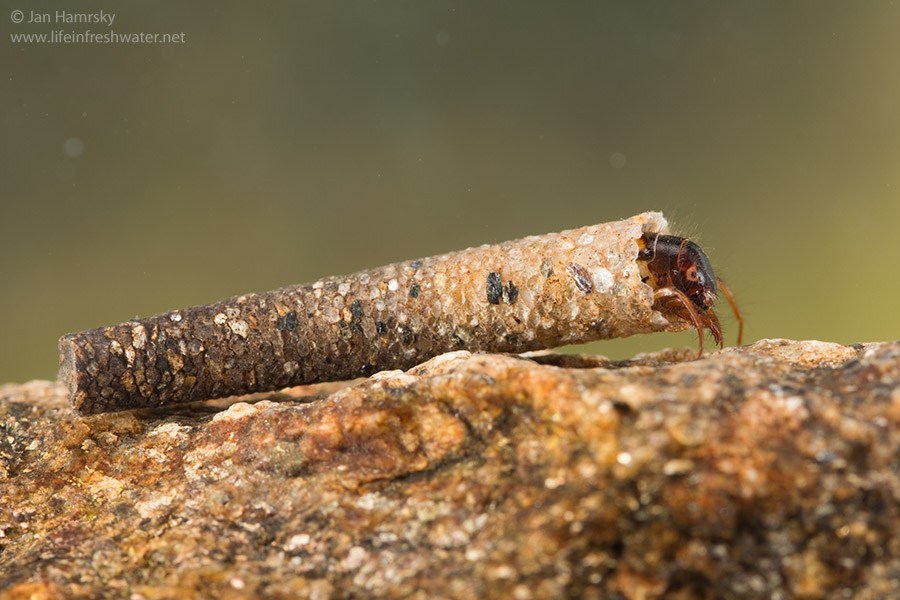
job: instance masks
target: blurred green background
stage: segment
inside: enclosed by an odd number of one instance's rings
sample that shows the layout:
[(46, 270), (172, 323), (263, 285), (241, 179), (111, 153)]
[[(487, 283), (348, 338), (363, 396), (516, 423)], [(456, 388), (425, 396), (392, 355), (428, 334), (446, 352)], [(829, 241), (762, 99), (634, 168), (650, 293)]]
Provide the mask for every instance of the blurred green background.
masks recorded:
[[(851, 342), (900, 339), (900, 249), (900, 4), (884, 2), (692, 2), (617, 3), (303, 2), (288, 6), (258, 3), (116, 3), (4, 0), (0, 253), (0, 382), (55, 377), (58, 335), (163, 311), (463, 247), (612, 220), (653, 209), (664, 211), (679, 232), (698, 240), (735, 291), (746, 314), (748, 341), (768, 336)], [(9, 16), (14, 11), (113, 11), (116, 32), (185, 33), (185, 43), (165, 45), (39, 44), (12, 40), (10, 34), (61, 30), (109, 32), (107, 25), (14, 24)], [(697, 346), (691, 332), (592, 344), (586, 350), (617, 357), (674, 345)], [(731, 344), (736, 330), (724, 301), (720, 311)]]

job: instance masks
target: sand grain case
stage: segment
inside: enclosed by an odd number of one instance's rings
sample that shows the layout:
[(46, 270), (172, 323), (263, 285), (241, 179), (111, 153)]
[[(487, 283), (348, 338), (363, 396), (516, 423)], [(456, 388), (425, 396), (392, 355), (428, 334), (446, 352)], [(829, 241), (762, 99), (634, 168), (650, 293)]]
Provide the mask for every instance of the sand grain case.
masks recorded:
[(83, 414), (158, 406), (283, 388), (288, 386), (355, 378), (386, 369), (406, 369), (446, 351), (461, 350), (514, 353), (649, 332), (686, 329), (684, 320), (669, 321), (653, 308), (653, 289), (640, 281), (637, 241), (644, 232), (667, 232), (667, 223), (660, 213), (648, 212), (623, 220), (392, 264), (340, 277), (329, 277), (309, 284), (292, 286), (63, 336), (59, 343), (61, 356), (60, 379), (67, 384), (72, 405)]

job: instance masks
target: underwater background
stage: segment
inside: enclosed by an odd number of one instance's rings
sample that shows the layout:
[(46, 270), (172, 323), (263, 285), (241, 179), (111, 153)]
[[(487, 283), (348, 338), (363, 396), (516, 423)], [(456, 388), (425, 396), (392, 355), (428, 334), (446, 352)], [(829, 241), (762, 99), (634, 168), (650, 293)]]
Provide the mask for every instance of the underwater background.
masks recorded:
[[(680, 234), (698, 242), (735, 293), (746, 318), (745, 343), (768, 336), (848, 343), (900, 339), (900, 76), (900, 4), (884, 2), (611, 2), (549, 3), (411, 2), (195, 3), (3, 2), (0, 168), (0, 382), (55, 377), (60, 334), (416, 257), (622, 218), (648, 210), (662, 210)], [(669, 346), (697, 346), (695, 331), (593, 343), (576, 349), (620, 358)], [(165, 43), (41, 43), (20, 34), (171, 34), (181, 41)], [(115, 13), (113, 24), (57, 22), (57, 11), (98, 14)], [(719, 308), (729, 345), (737, 328), (723, 299)]]

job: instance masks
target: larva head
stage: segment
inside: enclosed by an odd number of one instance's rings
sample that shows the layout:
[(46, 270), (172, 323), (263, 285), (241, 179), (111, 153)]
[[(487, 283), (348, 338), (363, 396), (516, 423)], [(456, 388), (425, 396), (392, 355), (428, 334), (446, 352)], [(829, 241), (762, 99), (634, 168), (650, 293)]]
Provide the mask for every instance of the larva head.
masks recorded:
[(672, 284), (678, 289), (686, 294), (694, 304), (704, 311), (709, 310), (717, 299), (717, 280), (708, 258), (698, 245), (688, 240), (684, 240), (680, 247), (676, 262), (676, 268), (672, 275)]
[(738, 344), (742, 340), (743, 320), (733, 295), (727, 285), (716, 277), (708, 258), (698, 245), (684, 238), (647, 231), (638, 241), (639, 250), (638, 259), (644, 280), (654, 288), (654, 297), (659, 299), (661, 309), (680, 305), (701, 335), (701, 353), (702, 351), (702, 327), (708, 328), (719, 345), (723, 343), (721, 324), (712, 308), (720, 288), (728, 301), (739, 324)]
[(654, 233), (645, 233), (640, 241), (639, 261), (644, 261), (651, 284), (657, 290), (665, 288), (676, 290), (703, 312), (710, 310), (716, 299), (717, 293), (717, 280), (708, 258), (698, 245), (683, 237)]

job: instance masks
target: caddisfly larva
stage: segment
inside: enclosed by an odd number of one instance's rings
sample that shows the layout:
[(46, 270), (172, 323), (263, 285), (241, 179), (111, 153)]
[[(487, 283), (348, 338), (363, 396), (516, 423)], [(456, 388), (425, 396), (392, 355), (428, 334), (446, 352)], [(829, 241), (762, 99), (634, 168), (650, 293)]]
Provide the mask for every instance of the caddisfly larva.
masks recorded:
[(681, 237), (653, 232), (647, 232), (642, 235), (639, 241), (640, 250), (638, 261), (646, 271), (644, 278), (654, 289), (654, 297), (659, 303), (671, 305), (666, 313), (682, 308), (698, 331), (699, 339), (699, 356), (703, 353), (704, 328), (708, 328), (717, 344), (722, 347), (724, 343), (721, 325), (712, 307), (720, 289), (731, 307), (739, 326), (737, 344), (741, 345), (743, 332), (743, 319), (732, 292), (725, 282), (716, 276), (707, 257), (697, 244)]
[(60, 379), (68, 384), (71, 405), (84, 414), (156, 406), (278, 389), (296, 385), (355, 378), (386, 369), (407, 369), (444, 352), (458, 350), (517, 353), (634, 334), (708, 327), (721, 344), (721, 328), (711, 308), (716, 281), (702, 251), (684, 240), (676, 253), (661, 213), (645, 213), (629, 219), (397, 263), (352, 274), (223, 301), (63, 336), (60, 340)]

